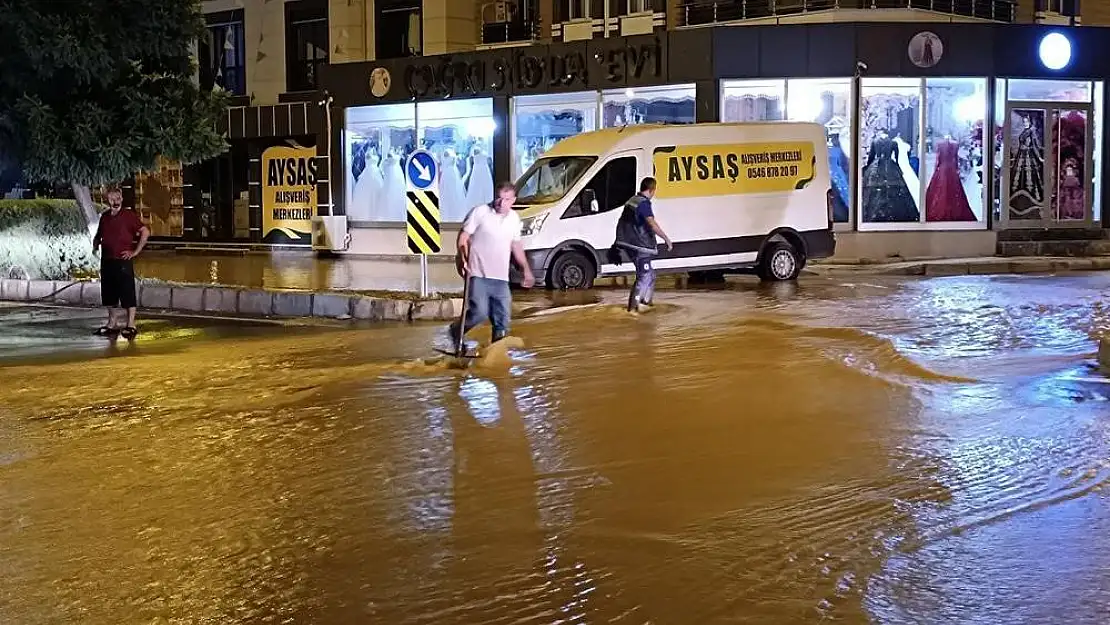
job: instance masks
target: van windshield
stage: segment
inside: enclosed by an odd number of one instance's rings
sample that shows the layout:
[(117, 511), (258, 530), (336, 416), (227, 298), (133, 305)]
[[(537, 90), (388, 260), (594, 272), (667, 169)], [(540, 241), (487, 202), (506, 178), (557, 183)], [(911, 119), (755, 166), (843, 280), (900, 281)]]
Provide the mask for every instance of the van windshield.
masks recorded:
[(536, 161), (520, 179), (517, 185), (518, 195), (516, 205), (522, 208), (531, 205), (555, 202), (563, 198), (596, 160), (594, 156), (565, 156), (542, 158)]

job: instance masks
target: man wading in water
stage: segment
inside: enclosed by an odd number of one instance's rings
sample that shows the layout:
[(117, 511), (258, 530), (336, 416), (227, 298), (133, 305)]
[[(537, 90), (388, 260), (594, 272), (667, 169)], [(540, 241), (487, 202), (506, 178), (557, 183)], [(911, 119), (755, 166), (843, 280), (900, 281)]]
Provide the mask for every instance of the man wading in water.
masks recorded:
[(617, 225), (615, 247), (619, 253), (623, 252), (634, 261), (636, 278), (629, 295), (628, 308), (629, 312), (638, 312), (643, 305), (652, 306), (655, 281), (655, 273), (651, 262), (658, 253), (657, 235), (665, 242), (668, 251), (673, 249), (672, 242), (656, 221), (653, 212), (651, 202), (656, 190), (656, 179), (649, 177), (641, 181), (640, 192), (627, 201)]
[[(135, 211), (122, 209), (122, 192), (117, 188), (111, 188), (107, 194), (109, 210), (101, 214), (98, 228), (93, 241), (93, 251), (101, 251), (101, 284), (103, 305), (108, 309), (108, 322), (95, 332), (101, 336), (113, 336), (117, 333), (130, 341), (136, 334), (135, 322), (137, 302), (133, 259), (144, 249), (150, 233)], [(121, 325), (117, 309), (126, 309), (126, 325)]]
[[(465, 220), (457, 241), (459, 269), (469, 284), (467, 306), (464, 325), (461, 331), (463, 335), (488, 318), (491, 322), (493, 343), (503, 339), (509, 332), (512, 300), (509, 281), (510, 261), (515, 260), (523, 272), (522, 287), (529, 288), (535, 282), (521, 243), (521, 220), (512, 207), (516, 200), (516, 190), (513, 184), (505, 182), (497, 186), (495, 200), (490, 204), (480, 205), (471, 210)], [(453, 344), (458, 342), (460, 329), (457, 320), (448, 328)]]

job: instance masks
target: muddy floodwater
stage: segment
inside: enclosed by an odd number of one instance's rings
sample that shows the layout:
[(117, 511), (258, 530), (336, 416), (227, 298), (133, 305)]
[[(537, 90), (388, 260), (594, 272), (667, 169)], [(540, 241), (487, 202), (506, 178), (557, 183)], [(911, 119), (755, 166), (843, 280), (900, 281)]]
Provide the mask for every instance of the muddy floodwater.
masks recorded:
[(590, 294), (559, 303), (592, 304), (552, 311), (546, 297), (531, 295), (513, 329), (523, 345), (463, 371), (435, 358), (429, 346), (443, 336), (436, 325), (352, 329), (262, 327), (239, 333), (149, 320), (137, 344), (112, 349), (74, 333), (73, 348), (0, 361), (0, 622), (13, 624), (254, 623), (362, 624), (669, 623), (1110, 624), (1110, 383), (1094, 364), (1097, 337), (1110, 325), (1110, 275), (1070, 277), (955, 278), (927, 280), (817, 279), (766, 288), (747, 281), (723, 291), (661, 293), (658, 309), (635, 318), (620, 310), (620, 292)]

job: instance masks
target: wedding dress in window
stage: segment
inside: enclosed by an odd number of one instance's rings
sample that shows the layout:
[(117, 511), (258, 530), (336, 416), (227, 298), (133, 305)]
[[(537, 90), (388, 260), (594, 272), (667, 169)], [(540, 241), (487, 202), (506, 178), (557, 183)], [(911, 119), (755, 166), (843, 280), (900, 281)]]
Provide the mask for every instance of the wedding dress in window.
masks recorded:
[(380, 158), (374, 148), (367, 148), (364, 158), (365, 165), (355, 184), (352, 199), (352, 206), (347, 210), (348, 218), (354, 221), (363, 221), (370, 220), (373, 212), (373, 205), (380, 201), (380, 195), (383, 184), (382, 172), (380, 168)]
[(406, 217), (406, 185), (404, 173), (401, 167), (400, 154), (391, 151), (389, 155), (384, 159), (382, 168), (383, 184), (379, 200), (373, 207), (371, 219), (375, 221), (404, 221)]
[(459, 158), (453, 149), (448, 148), (444, 151), (440, 161), (440, 222), (462, 222), (471, 207), (467, 205), (467, 198), (462, 176), (459, 170)]
[(466, 195), (466, 205), (468, 209), (483, 204), (487, 204), (493, 201), (493, 176), (489, 156), (478, 147), (474, 147), (471, 158), (472, 161)]
[(899, 135), (894, 138), (894, 142), (897, 147), (897, 161), (904, 180), (908, 188), (916, 208), (920, 209), (920, 181), (918, 175), (910, 164), (909, 157), (911, 146)]

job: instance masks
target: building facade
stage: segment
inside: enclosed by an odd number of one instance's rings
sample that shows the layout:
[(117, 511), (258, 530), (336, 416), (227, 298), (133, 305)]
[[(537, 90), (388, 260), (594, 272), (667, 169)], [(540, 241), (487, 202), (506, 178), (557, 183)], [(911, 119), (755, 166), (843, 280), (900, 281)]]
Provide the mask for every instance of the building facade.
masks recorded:
[[(1071, 253), (1082, 253), (1103, 234), (1107, 95), (1102, 80), (1110, 71), (1110, 28), (1110, 10), (1072, 0), (680, 0), (329, 0), (241, 0), (207, 0), (211, 37), (200, 48), (203, 77), (243, 91), (227, 122), (232, 149), (224, 158), (187, 169), (183, 239), (259, 245), (308, 245), (303, 212), (281, 207), (314, 201), (317, 215), (345, 215), (351, 254), (406, 254), (404, 158), (417, 148), (429, 149), (439, 158), (441, 213), (447, 238), (471, 206), (489, 199), (495, 180), (517, 178), (539, 154), (562, 138), (592, 129), (630, 124), (781, 120), (817, 121), (827, 127), (839, 256), (869, 258), (1041, 253), (1066, 244)], [(219, 236), (204, 239), (196, 229), (217, 222)]]

